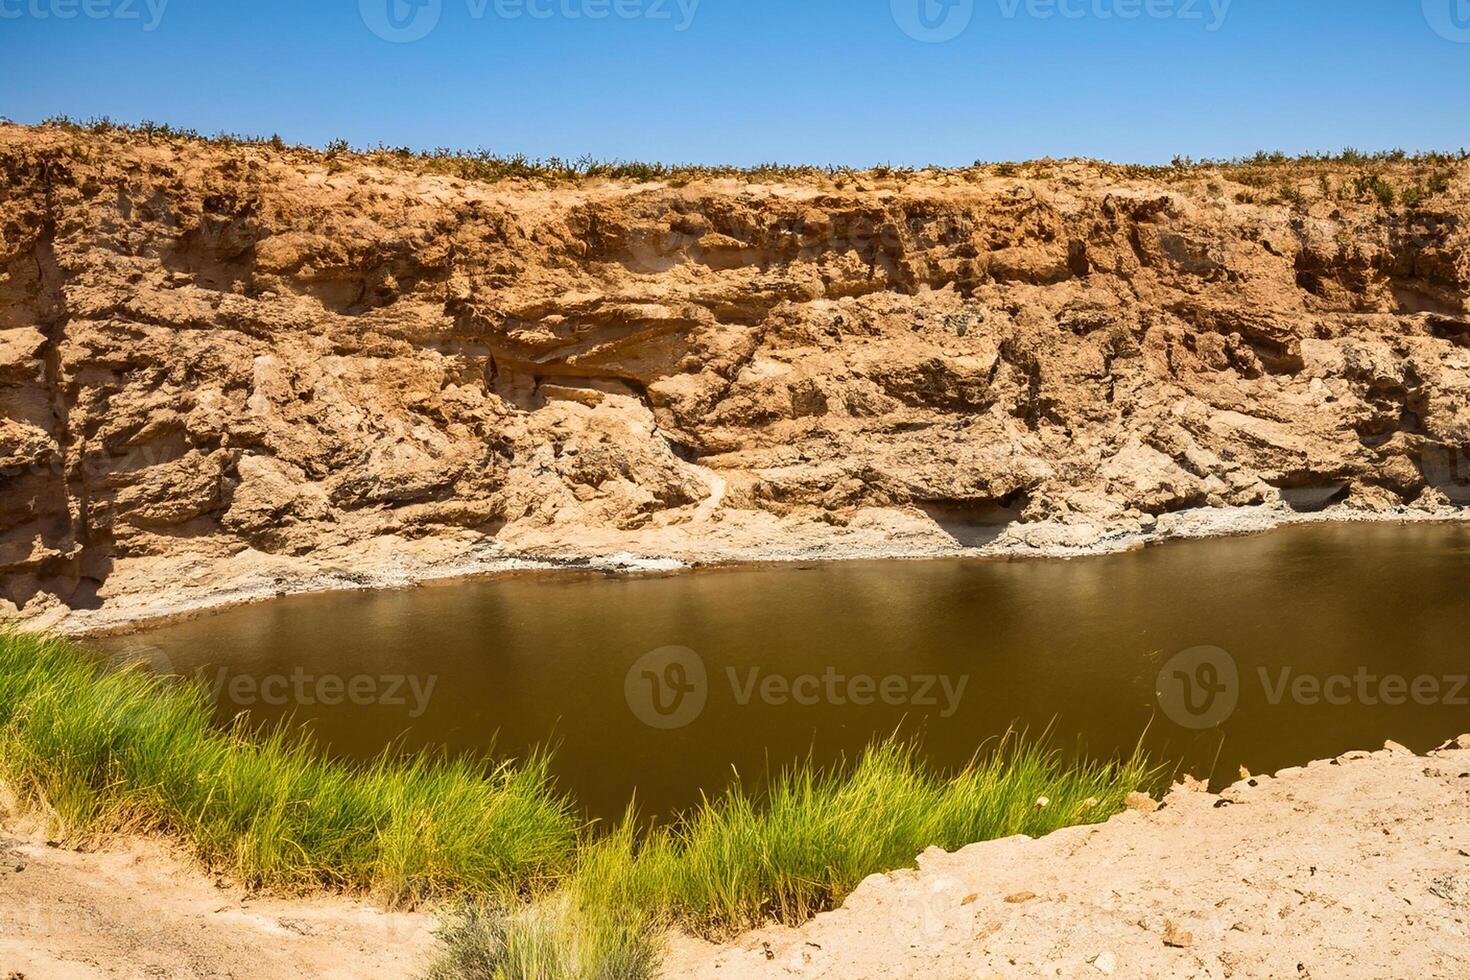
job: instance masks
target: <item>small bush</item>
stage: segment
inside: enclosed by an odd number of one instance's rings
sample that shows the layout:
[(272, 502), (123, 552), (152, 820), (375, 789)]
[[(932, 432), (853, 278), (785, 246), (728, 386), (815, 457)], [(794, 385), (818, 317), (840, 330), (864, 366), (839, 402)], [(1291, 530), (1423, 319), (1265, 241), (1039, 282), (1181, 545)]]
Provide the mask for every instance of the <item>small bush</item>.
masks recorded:
[(611, 905), (581, 905), (571, 890), (532, 903), (498, 902), (467, 905), (450, 916), (439, 932), (441, 953), (428, 974), (429, 980), (650, 980), (658, 974), (664, 943), (663, 931), (651, 916)]
[(1305, 195), (1290, 184), (1283, 183), (1278, 187), (1275, 199), (1279, 203), (1286, 204), (1297, 210), (1304, 210), (1308, 207)]
[(1365, 199), (1370, 198), (1376, 200), (1383, 208), (1391, 208), (1395, 202), (1396, 195), (1393, 187), (1378, 174), (1365, 174), (1357, 178), (1354, 185), (1359, 199)]

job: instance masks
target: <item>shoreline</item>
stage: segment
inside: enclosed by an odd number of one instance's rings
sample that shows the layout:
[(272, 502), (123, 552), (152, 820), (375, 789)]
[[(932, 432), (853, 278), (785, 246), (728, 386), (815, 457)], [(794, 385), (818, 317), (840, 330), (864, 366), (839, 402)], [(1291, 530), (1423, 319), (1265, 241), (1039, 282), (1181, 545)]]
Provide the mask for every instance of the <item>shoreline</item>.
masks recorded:
[(1459, 818), (1470, 794), (1470, 734), (1421, 755), (1390, 741), (1379, 751), (1357, 751), (1243, 779), (1215, 794), (1189, 779), (1174, 786), (1161, 802), (1141, 801), (1102, 824), (1067, 828), (1041, 838), (1019, 837), (976, 843), (952, 853), (930, 848), (907, 868), (868, 877), (839, 907), (796, 927), (768, 926), (719, 945), (677, 936), (661, 976), (686, 980), (764, 980), (774, 977), (840, 980), (881, 967), (884, 977), (1040, 975), (1097, 976), (1375, 977), (1393, 974), (1460, 976), (1467, 964), (1463, 922), (1470, 905), (1470, 833)]
[[(85, 636), (272, 597), (565, 567), (627, 574), (736, 563), (956, 557), (1077, 557), (1320, 520), (1415, 520), (1470, 503), (1463, 438), (1470, 381), (1464, 243), (1455, 233), (1470, 208), (1470, 169), (1451, 159), (1379, 160), (1383, 189), (1418, 193), (1433, 179), (1439, 220), (1419, 237), (1388, 234), (1420, 210), (1363, 192), (1349, 160), (1284, 162), (1275, 176), (1296, 182), (1290, 207), (1264, 197), (1260, 166), (1147, 170), (1072, 160), (953, 174), (884, 172), (876, 182), (843, 175), (796, 188), (779, 173), (643, 184), (494, 185), (349, 154), (302, 155), (280, 145), (164, 138), (156, 127), (0, 126), (0, 143), (29, 232), (12, 243), (26, 273), (10, 282), (16, 312), (0, 352), (12, 414), (0, 454), (10, 482), (0, 544), (0, 619)], [(220, 173), (232, 174), (231, 206), (220, 212)]]
[[(626, 576), (803, 562), (916, 561), (959, 558), (1069, 560), (1118, 554), (1175, 542), (1246, 536), (1292, 527), (1327, 524), (1437, 524), (1470, 522), (1470, 508), (1447, 506), (1430, 510), (1408, 507), (1379, 511), (1338, 505), (1315, 511), (1298, 511), (1284, 504), (1247, 507), (1201, 508), (1165, 514), (1156, 519), (1110, 524), (1015, 523), (986, 529), (993, 539), (980, 546), (964, 546), (932, 520), (917, 520), (910, 512), (876, 510), (839, 531), (815, 521), (787, 527), (756, 545), (748, 527), (732, 536), (697, 535), (698, 526), (629, 535), (587, 531), (594, 546), (578, 552), (565, 539), (581, 536), (562, 530), (560, 539), (538, 544), (526, 539), (517, 548), (483, 535), (425, 539), (376, 538), (355, 545), (287, 558), (253, 553), (210, 559), (153, 560), (148, 581), (95, 609), (51, 608), (33, 616), (9, 615), (4, 624), (77, 638), (128, 635), (177, 621), (278, 598), (352, 591), (396, 590), (530, 573), (576, 572)], [(167, 581), (174, 570), (187, 584)], [(225, 585), (208, 582), (223, 576)]]
[[(659, 976), (756, 980), (774, 976), (840, 979), (880, 964), (891, 977), (990, 975), (985, 968), (1040, 973), (1064, 967), (1067, 975), (1158, 975), (1226, 969), (1235, 976), (1380, 976), (1403, 968), (1401, 949), (1424, 975), (1448, 975), (1466, 964), (1463, 938), (1453, 925), (1470, 907), (1470, 839), (1459, 817), (1470, 789), (1470, 734), (1421, 755), (1390, 742), (1378, 751), (1357, 750), (1249, 778), (1213, 794), (1194, 781), (1177, 784), (1160, 802), (1140, 800), (1106, 822), (1063, 829), (1039, 838), (1015, 837), (975, 843), (949, 853), (931, 848), (901, 868), (870, 876), (835, 909), (794, 928), (769, 924), (718, 945), (674, 932)], [(329, 894), (289, 896), (249, 890), (209, 874), (175, 842), (152, 835), (117, 835), (83, 851), (54, 846), (40, 824), (17, 813), (0, 791), (0, 955), (9, 967), (34, 972), (89, 968), (89, 977), (186, 970), (199, 957), (264, 978), (297, 976), (304, 962), (333, 977), (370, 967), (390, 977), (420, 977), (437, 952), (434, 910), (388, 911), (360, 898)], [(1354, 938), (1327, 947), (1312, 941), (1323, 934)], [(82, 915), (60, 915), (62, 906), (92, 910)], [(94, 959), (95, 949), (108, 950), (106, 966)]]

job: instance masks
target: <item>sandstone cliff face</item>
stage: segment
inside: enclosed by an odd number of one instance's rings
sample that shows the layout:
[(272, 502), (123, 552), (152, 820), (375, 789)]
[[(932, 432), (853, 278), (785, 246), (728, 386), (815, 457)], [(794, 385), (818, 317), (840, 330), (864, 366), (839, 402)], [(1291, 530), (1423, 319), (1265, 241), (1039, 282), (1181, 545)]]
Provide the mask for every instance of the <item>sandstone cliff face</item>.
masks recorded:
[(471, 182), (363, 159), (3, 126), (0, 146), (0, 608), (27, 614), (159, 602), (240, 582), (281, 590), (327, 567), (351, 581), (389, 564), (407, 576), (473, 554), (597, 555), (619, 551), (712, 560), (899, 543), (910, 553), (968, 546), (1085, 546), (1186, 509), (1260, 505), (1441, 508), (1470, 502), (1470, 173), (1456, 163), (1446, 188), (1411, 210), (1343, 197), (1344, 175), (1315, 175), (1292, 204), (1253, 204), (1231, 170), (1199, 169), (1146, 178), (1091, 164), (804, 180), (778, 185), (717, 178), (671, 184)]

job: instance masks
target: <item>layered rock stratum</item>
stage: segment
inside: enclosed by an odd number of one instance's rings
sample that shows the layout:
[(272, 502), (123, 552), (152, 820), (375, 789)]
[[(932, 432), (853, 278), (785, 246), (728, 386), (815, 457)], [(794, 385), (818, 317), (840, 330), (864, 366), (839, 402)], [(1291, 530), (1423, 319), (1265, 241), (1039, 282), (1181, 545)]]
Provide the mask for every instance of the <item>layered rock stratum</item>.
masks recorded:
[(0, 132), (0, 602), (5, 615), (86, 628), (208, 604), (308, 588), (400, 582), (533, 560), (601, 560), (628, 565), (789, 557), (1011, 552), (1082, 553), (1241, 520), (1271, 523), (1318, 510), (1351, 515), (1457, 515), (1470, 499), (1470, 168), (1462, 159), (1292, 162), (1143, 169), (1072, 160), (942, 171), (682, 173), (663, 179), (468, 179), (412, 155), (335, 153), (72, 128), (3, 126)]

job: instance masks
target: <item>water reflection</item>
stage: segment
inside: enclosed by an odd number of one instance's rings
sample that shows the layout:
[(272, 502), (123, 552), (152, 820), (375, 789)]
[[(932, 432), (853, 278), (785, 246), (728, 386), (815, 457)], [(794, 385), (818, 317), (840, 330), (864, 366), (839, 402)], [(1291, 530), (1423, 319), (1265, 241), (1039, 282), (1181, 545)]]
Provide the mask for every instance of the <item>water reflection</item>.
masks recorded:
[[(1453, 678), (1470, 673), (1470, 527), (1365, 525), (1295, 528), (1249, 538), (1173, 544), (1138, 553), (1078, 561), (931, 561), (739, 568), (631, 580), (566, 573), (436, 585), (410, 591), (298, 597), (237, 609), (107, 643), (113, 651), (148, 648), (181, 671), (201, 671), (219, 690), (222, 717), (244, 708), (267, 720), (292, 712), (342, 755), (369, 756), (399, 737), (405, 746), (511, 753), (555, 741), (561, 782), (597, 816), (617, 815), (635, 789), (643, 805), (662, 812), (694, 802), (701, 792), (808, 753), (830, 760), (900, 726), (923, 734), (926, 753), (938, 764), (958, 765), (980, 745), (1014, 725), (1052, 729), (1067, 749), (1103, 755), (1129, 750), (1147, 728), (1146, 747), (1201, 773), (1231, 779), (1241, 765), (1260, 772), (1394, 739), (1420, 750), (1470, 728), (1470, 689), (1452, 696)], [(1196, 646), (1225, 650), (1238, 671), (1237, 703), (1220, 726), (1196, 730), (1161, 713), (1155, 695), (1164, 663)], [(1361, 672), (1442, 679), (1435, 702), (1394, 704), (1354, 693), (1347, 704), (1305, 699), (1281, 681), (1283, 668), (1321, 680)], [(669, 658), (632, 667), (651, 653), (672, 648), (692, 652), (704, 670), (702, 705), (679, 725), (645, 723), (635, 698), (660, 696), (663, 708), (688, 715), (692, 661), (672, 672)], [(1188, 674), (1201, 700), (1219, 673)]]

